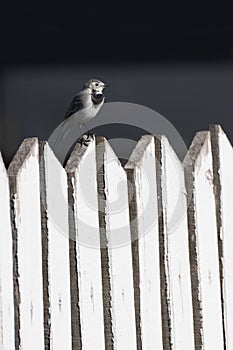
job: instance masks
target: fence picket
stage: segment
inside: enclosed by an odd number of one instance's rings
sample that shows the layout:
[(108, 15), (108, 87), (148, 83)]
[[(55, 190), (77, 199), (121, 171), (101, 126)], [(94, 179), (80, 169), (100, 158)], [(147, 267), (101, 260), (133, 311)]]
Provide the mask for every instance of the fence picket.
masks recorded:
[(224, 349), (221, 301), (218, 249), (218, 243), (216, 219), (216, 213), (213, 178), (213, 170), (210, 135), (209, 132), (197, 134), (184, 161), (184, 165), (186, 174), (186, 181), (188, 193), (188, 197), (191, 201), (188, 209), (189, 213), (190, 243), (190, 255), (196, 264), (192, 267), (192, 281), (193, 295), (193, 305), (197, 312), (194, 312), (195, 325), (201, 329), (195, 329), (196, 341), (196, 348), (209, 350), (214, 348), (219, 349)]
[(33, 138), (24, 141), (21, 145), (10, 165), (8, 171), (10, 186), (11, 208), (11, 220), (13, 237), (14, 269), (14, 294), (15, 316), (15, 346), (16, 350), (22, 349), (27, 350), (33, 349), (38, 350), (44, 349), (43, 305), (42, 263), (40, 200), (39, 159), (38, 143), (37, 139)]
[(221, 280), (222, 302), (226, 349), (230, 349), (233, 348), (233, 312), (233, 272), (232, 274), (233, 258), (232, 249), (233, 245), (232, 224), (232, 208), (233, 188), (232, 184), (233, 164), (233, 153), (232, 146), (220, 126), (216, 125), (210, 126), (213, 163), (213, 175), (215, 191), (216, 210), (218, 237), (219, 251), (220, 276)]
[[(175, 153), (164, 136), (155, 137), (155, 147), (157, 170), (157, 183), (159, 211), (160, 258), (161, 266), (162, 305), (165, 304), (163, 308), (165, 315), (163, 326), (166, 331), (164, 334), (164, 347), (174, 349), (194, 349), (193, 322), (191, 284), (189, 265), (188, 238), (187, 216), (186, 195), (184, 180), (184, 174), (182, 165)], [(170, 344), (168, 344), (168, 336), (170, 340)]]
[(111, 295), (105, 295), (111, 310), (104, 310), (110, 313), (110, 321), (111, 329), (109, 330), (113, 337), (111, 342), (106, 349), (136, 349), (136, 331), (134, 307), (133, 276), (132, 264), (131, 241), (128, 205), (127, 176), (125, 172), (116, 156), (107, 141), (102, 137), (96, 137), (96, 144), (97, 182), (97, 190), (99, 194), (99, 220), (101, 243), (102, 247), (101, 252), (103, 287)]
[(96, 177), (96, 167), (95, 144), (93, 140), (85, 150), (77, 145), (71, 155), (66, 166), (68, 178), (69, 206), (70, 243), (71, 275), (72, 323), (73, 345), (73, 349), (105, 349), (102, 293), (101, 262), (98, 213), (97, 182)]
[(42, 229), (43, 276), (44, 280), (44, 317), (45, 339), (45, 349), (64, 349), (71, 350), (71, 313), (70, 290), (69, 249), (68, 207), (66, 172), (59, 162), (46, 142), (40, 142), (39, 148), (40, 154), (40, 187), (41, 207)]
[(144, 136), (138, 143), (129, 160), (125, 167), (128, 176), (129, 196), (129, 207), (130, 213), (134, 279), (135, 312), (137, 327), (137, 349), (163, 349), (162, 340), (161, 303), (160, 294), (160, 278), (159, 255), (158, 215), (157, 200), (156, 175), (156, 167), (154, 138), (151, 136)]

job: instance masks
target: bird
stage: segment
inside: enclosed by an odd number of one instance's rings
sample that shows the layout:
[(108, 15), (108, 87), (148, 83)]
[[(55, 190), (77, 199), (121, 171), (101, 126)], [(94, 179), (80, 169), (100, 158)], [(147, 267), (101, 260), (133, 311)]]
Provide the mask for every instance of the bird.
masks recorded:
[(98, 113), (104, 104), (105, 98), (103, 91), (106, 87), (110, 86), (110, 84), (105, 83), (97, 79), (89, 79), (84, 85), (81, 91), (77, 93), (71, 102), (65, 115), (64, 120), (62, 124), (60, 129), (60, 133), (58, 136), (57, 141), (60, 141), (66, 137), (70, 129), (75, 125), (79, 125), (80, 132), (83, 125), (87, 130), (87, 136), (85, 139), (82, 135), (77, 141), (82, 144), (86, 144), (87, 139), (93, 136), (87, 128), (86, 123), (95, 117)]

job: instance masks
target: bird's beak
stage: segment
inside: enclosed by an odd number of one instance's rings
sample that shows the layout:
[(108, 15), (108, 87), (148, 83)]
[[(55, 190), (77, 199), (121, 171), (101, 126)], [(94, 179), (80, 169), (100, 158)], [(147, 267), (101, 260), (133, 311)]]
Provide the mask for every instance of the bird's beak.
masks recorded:
[(104, 88), (111, 86), (109, 85), (111, 84), (105, 83), (104, 84)]

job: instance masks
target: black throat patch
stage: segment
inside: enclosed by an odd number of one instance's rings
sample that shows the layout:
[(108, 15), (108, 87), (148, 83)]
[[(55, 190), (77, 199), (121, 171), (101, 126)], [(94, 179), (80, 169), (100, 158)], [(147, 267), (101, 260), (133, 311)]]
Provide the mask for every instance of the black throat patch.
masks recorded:
[(99, 105), (104, 99), (104, 95), (101, 93), (99, 93), (96, 91), (94, 89), (91, 95), (91, 98), (94, 105)]

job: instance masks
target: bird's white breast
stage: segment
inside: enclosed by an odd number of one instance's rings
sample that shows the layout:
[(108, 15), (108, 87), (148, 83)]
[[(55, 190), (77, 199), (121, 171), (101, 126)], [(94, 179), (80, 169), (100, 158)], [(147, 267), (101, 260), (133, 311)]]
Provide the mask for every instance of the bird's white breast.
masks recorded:
[(104, 100), (97, 106), (96, 106), (91, 103), (86, 105), (86, 107), (79, 111), (73, 114), (72, 119), (75, 119), (75, 122), (77, 122), (81, 124), (87, 122), (96, 116), (102, 106), (104, 102)]

